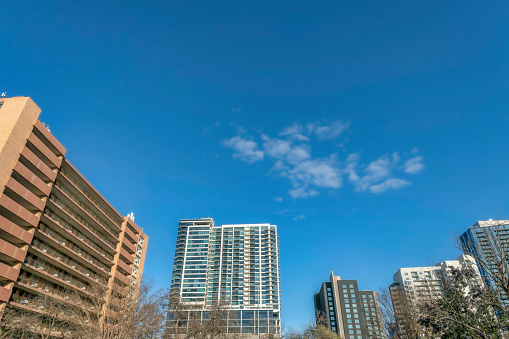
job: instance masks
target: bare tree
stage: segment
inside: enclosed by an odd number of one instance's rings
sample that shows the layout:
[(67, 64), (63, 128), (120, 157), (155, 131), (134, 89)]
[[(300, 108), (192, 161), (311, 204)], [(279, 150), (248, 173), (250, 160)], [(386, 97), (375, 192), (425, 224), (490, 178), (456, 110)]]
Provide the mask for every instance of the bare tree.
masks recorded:
[(378, 292), (378, 298), (380, 306), (380, 310), (384, 328), (387, 338), (394, 339), (400, 339), (401, 337), (398, 331), (396, 317), (393, 304), (389, 290), (390, 289), (384, 288), (380, 288)]
[(437, 297), (435, 291), (427, 287), (427, 291), (419, 291), (415, 294), (409, 294), (396, 285), (392, 285), (389, 289), (383, 288), (378, 292), (381, 314), (387, 338), (394, 339), (409, 339), (434, 338), (432, 331), (419, 323), (421, 315), (421, 305), (423, 301)]
[(70, 308), (79, 338), (88, 339), (130, 339), (134, 338), (145, 339), (153, 339), (161, 337), (165, 322), (165, 304), (167, 300), (167, 293), (162, 289), (156, 289), (153, 283), (142, 280), (141, 284), (134, 286), (126, 286), (122, 288), (108, 289), (104, 286), (97, 285), (90, 289), (91, 293), (87, 295), (75, 294), (74, 299), (82, 306)]
[(285, 339), (340, 339), (340, 337), (327, 327), (327, 322), (326, 318), (323, 313), (319, 312), (316, 317), (315, 323), (308, 326), (301, 332), (299, 332), (293, 329), (288, 329), (282, 337)]
[(34, 329), (33, 325), (39, 321), (39, 314), (31, 310), (27, 310), (22, 308), (18, 308), (7, 305), (3, 312), (2, 323), (0, 330), (0, 338), (9, 338), (13, 336), (24, 339), (33, 333)]
[(57, 297), (41, 293), (37, 296), (33, 298), (24, 306), (19, 306), (9, 305), (5, 308), (2, 320), (2, 330), (0, 338), (9, 338), (13, 337), (20, 338), (37, 338), (41, 339), (54, 338), (63, 338), (71, 335), (75, 325), (72, 318), (69, 315), (69, 309), (71, 306), (68, 301)]
[[(197, 310), (196, 306), (184, 303), (182, 303), (178, 291), (171, 291), (168, 300), (168, 313), (167, 324), (165, 332), (165, 337), (170, 337), (177, 338), (181, 334), (187, 334), (187, 330), (190, 312)], [(200, 332), (201, 320), (199, 322), (197, 318), (197, 313), (190, 313), (193, 314), (191, 321), (193, 327), (191, 332), (194, 334)]]

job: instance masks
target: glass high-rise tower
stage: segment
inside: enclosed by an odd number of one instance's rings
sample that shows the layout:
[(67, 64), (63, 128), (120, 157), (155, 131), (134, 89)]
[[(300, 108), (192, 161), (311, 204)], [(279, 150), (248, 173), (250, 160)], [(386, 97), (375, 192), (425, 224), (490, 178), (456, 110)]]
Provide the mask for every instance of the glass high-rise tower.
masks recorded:
[[(178, 230), (171, 286), (171, 293), (180, 297), (180, 302), (192, 311), (195, 320), (206, 322), (212, 309), (219, 304), (224, 305), (224, 318), (227, 318), (226, 333), (243, 333), (258, 334), (271, 333), (279, 335), (281, 330), (280, 319), (280, 282), (277, 226), (268, 224), (247, 224), (215, 226), (212, 218), (180, 220)], [(180, 327), (178, 333), (185, 334), (190, 323), (185, 319), (177, 321), (174, 313), (169, 309), (168, 328)], [(190, 311), (186, 317), (190, 317)]]

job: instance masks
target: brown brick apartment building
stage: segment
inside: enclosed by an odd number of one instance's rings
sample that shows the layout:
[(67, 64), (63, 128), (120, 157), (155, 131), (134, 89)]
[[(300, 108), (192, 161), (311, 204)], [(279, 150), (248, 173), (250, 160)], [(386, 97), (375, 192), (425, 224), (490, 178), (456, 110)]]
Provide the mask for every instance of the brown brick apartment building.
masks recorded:
[(47, 294), (65, 301), (68, 291), (87, 292), (91, 284), (98, 283), (118, 291), (132, 283), (137, 283), (141, 278), (147, 246), (148, 238), (131, 218), (122, 216), (92, 186), (65, 157), (66, 150), (38, 118), (41, 110), (29, 97), (0, 98), (0, 313), (8, 302), (13, 307), (24, 308), (31, 307), (31, 301), (36, 295)]

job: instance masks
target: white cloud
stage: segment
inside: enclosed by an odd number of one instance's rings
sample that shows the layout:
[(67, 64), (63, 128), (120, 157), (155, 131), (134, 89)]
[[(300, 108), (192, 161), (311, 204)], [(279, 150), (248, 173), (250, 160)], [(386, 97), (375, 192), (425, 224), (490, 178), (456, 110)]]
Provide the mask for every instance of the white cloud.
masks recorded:
[(354, 183), (357, 191), (366, 191), (368, 190), (373, 193), (381, 193), (391, 189), (396, 189), (401, 188), (410, 184), (408, 180), (393, 177), (393, 172), (399, 172), (403, 169), (406, 173), (405, 164), (402, 169), (398, 164), (401, 159), (398, 152), (394, 152), (390, 157), (386, 155), (381, 157), (378, 159), (369, 163), (367, 167), (363, 171), (364, 175), (360, 178), (355, 171), (355, 169), (360, 159), (359, 153), (349, 155), (346, 166), (350, 181)]
[(298, 220), (303, 219), (307, 216), (300, 214), (302, 215), (297, 215), (293, 217), (293, 220)]
[(288, 154), (287, 156), (287, 160), (289, 163), (296, 164), (308, 159), (311, 157), (309, 150), (311, 148), (304, 146), (294, 146)]
[(413, 148), (410, 152), (411, 154), (415, 154), (419, 152), (419, 149), (417, 148)]
[(289, 195), (293, 198), (301, 198), (312, 197), (318, 195), (318, 192), (312, 189), (310, 189), (303, 187), (297, 187), (289, 191)]
[(276, 138), (272, 139), (267, 136), (262, 134), (261, 138), (265, 141), (263, 144), (265, 151), (269, 157), (280, 159), (287, 155), (292, 150), (291, 146), (292, 142)]
[(409, 174), (416, 174), (422, 171), (425, 167), (422, 161), (425, 158), (422, 156), (418, 156), (413, 158), (406, 161), (405, 162), (403, 166), (404, 167), (404, 171)]
[(253, 163), (264, 159), (264, 152), (258, 149), (257, 143), (251, 140), (246, 139), (239, 136), (237, 136), (230, 139), (222, 141), (223, 146), (232, 148), (234, 151), (233, 157), (244, 161), (248, 163)]
[(381, 193), (386, 191), (390, 189), (397, 189), (411, 184), (407, 180), (395, 178), (391, 178), (393, 179), (388, 179), (381, 183), (376, 185), (371, 186), (369, 189), (372, 193)]
[(216, 120), (213, 125), (205, 127), (203, 131), (204, 136), (209, 130), (220, 127), (221, 126), (221, 122), (217, 120)]
[(328, 140), (336, 138), (340, 136), (343, 132), (349, 128), (351, 122), (334, 121), (329, 124), (323, 123), (312, 123), (306, 125), (308, 133), (314, 134), (321, 140)]
[(304, 129), (302, 125), (298, 123), (294, 123), (293, 125), (286, 128), (278, 134), (281, 136), (287, 136), (293, 139), (300, 141), (309, 141), (309, 138), (304, 135), (303, 134)]
[[(255, 141), (246, 135), (234, 137), (223, 141), (223, 145), (234, 150), (233, 157), (251, 163), (268, 159), (274, 162), (269, 173), (288, 179), (292, 187), (288, 193), (293, 198), (304, 198), (319, 195), (319, 189), (335, 190), (342, 187), (344, 175), (351, 182), (356, 191), (376, 193), (381, 193), (391, 189), (396, 189), (412, 184), (401, 175), (416, 174), (424, 169), (423, 156), (418, 156), (408, 159), (409, 152), (391, 152), (365, 164), (361, 163), (361, 152), (348, 154), (346, 161), (340, 161), (335, 153), (325, 157), (313, 157), (312, 152), (313, 141), (307, 136), (315, 136), (314, 142), (337, 138), (350, 126), (350, 122), (336, 121), (328, 123), (322, 121), (304, 125), (297, 122), (281, 131), (278, 136), (273, 138), (265, 134), (260, 134), (262, 143), (261, 150)], [(282, 197), (273, 197), (274, 201), (282, 202)], [(410, 153), (418, 152), (414, 148)]]
[(289, 135), (298, 134), (302, 133), (303, 130), (303, 126), (299, 123), (294, 123), (293, 125), (286, 128), (278, 134), (282, 136)]
[(393, 165), (392, 161), (386, 156), (383, 156), (378, 159), (370, 163), (364, 170), (364, 176), (356, 181), (356, 186), (358, 191), (365, 191), (370, 188), (373, 184), (377, 183), (390, 176)]
[(349, 175), (348, 176), (349, 181), (354, 182), (360, 180), (360, 178), (356, 172), (356, 167), (360, 159), (360, 155), (359, 153), (355, 153), (353, 154), (349, 154), (347, 158), (346, 168), (345, 169), (345, 173)]

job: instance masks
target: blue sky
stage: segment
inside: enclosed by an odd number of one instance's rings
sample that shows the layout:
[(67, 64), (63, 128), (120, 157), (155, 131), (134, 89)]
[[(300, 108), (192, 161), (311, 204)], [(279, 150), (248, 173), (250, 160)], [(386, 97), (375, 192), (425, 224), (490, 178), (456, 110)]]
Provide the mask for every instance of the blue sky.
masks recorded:
[(507, 2), (499, 1), (359, 1), (311, 2), (292, 1), (220, 2), (88, 1), (11, 1), (2, 3), (0, 54), (0, 90), (10, 96), (31, 96), (43, 110), (41, 118), (68, 149), (67, 157), (123, 215), (133, 211), (137, 222), (151, 236), (144, 275), (154, 278), (159, 285), (169, 287), (178, 218), (213, 217), (218, 224), (269, 222), (279, 226), (281, 264), (283, 320), (287, 325), (300, 328), (313, 320), (312, 296), (332, 270), (346, 279), (358, 279), (361, 289), (375, 289), (389, 285), (398, 267), (424, 265), (459, 256), (450, 239), (452, 232), (462, 232), (477, 220), (507, 215), (508, 191), (509, 27)]

